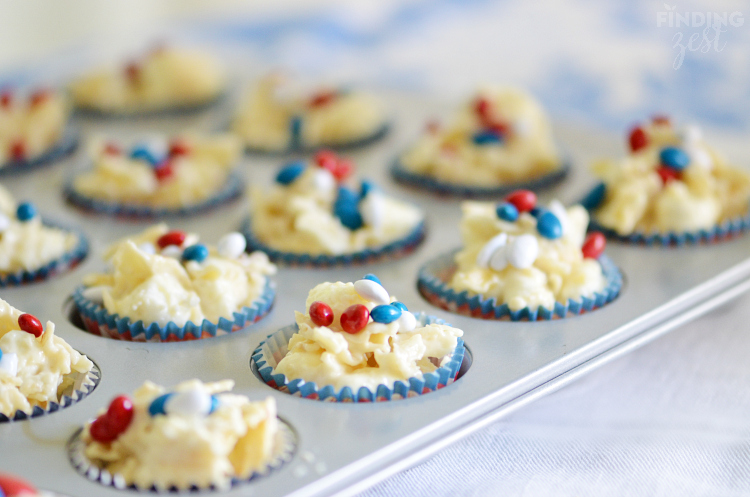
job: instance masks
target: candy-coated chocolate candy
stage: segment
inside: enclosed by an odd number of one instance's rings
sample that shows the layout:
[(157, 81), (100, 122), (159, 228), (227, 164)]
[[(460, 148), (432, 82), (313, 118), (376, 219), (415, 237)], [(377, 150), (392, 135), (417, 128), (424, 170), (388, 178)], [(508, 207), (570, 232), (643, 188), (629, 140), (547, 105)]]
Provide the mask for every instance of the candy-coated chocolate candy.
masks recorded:
[(36, 208), (33, 203), (29, 202), (24, 202), (19, 204), (17, 208), (16, 215), (19, 221), (26, 222), (32, 219), (36, 216)]
[(180, 139), (175, 139), (170, 142), (169, 148), (169, 156), (182, 156), (187, 155), (191, 152), (192, 148), (190, 144), (186, 140)]
[(376, 191), (378, 188), (374, 183), (368, 180), (362, 180), (360, 188), (360, 198), (364, 198), (372, 191)]
[(657, 168), (656, 172), (660, 177), (662, 181), (663, 185), (665, 185), (671, 181), (676, 180), (681, 180), (681, 172), (677, 170), (667, 167), (662, 166)]
[(539, 250), (538, 240), (534, 235), (528, 234), (524, 234), (517, 237), (509, 243), (506, 255), (509, 264), (519, 269), (525, 269), (531, 267), (538, 256)]
[(280, 170), (276, 177), (276, 182), (283, 185), (288, 185), (294, 182), (298, 177), (302, 175), (305, 169), (305, 164), (302, 162), (295, 162), (289, 164)]
[(316, 168), (313, 174), (312, 179), (314, 187), (319, 191), (327, 194), (333, 190), (336, 186), (336, 181), (332, 173), (325, 169), (320, 168)]
[(359, 304), (354, 304), (346, 309), (340, 318), (340, 323), (343, 330), (348, 333), (353, 334), (357, 333), (366, 327), (370, 316), (369, 311), (366, 306)]
[(375, 282), (382, 286), (382, 283), (377, 276), (371, 273), (368, 273), (361, 278), (363, 279), (370, 280)]
[(211, 395), (203, 391), (196, 389), (183, 392), (176, 392), (167, 399), (164, 404), (164, 409), (167, 414), (187, 416), (204, 416), (208, 415), (212, 412), (213, 404), (213, 400)]
[(603, 252), (606, 246), (606, 237), (600, 232), (593, 231), (587, 236), (582, 247), (582, 253), (585, 259), (586, 258), (598, 259)]
[(13, 99), (13, 95), (12, 91), (8, 90), (3, 90), (5, 91), (0, 92), (0, 107), (2, 108), (6, 108), (10, 107), (11, 104)]
[(41, 337), (44, 332), (43, 326), (39, 319), (32, 315), (27, 313), (19, 315), (18, 324), (21, 330), (31, 334), (38, 338)]
[(174, 175), (174, 165), (171, 160), (167, 159), (155, 167), (154, 172), (155, 176), (159, 182), (163, 182), (170, 178)]
[(143, 142), (137, 144), (131, 149), (130, 156), (133, 159), (140, 160), (148, 162), (151, 166), (155, 166), (161, 162), (166, 154), (162, 148), (166, 148), (155, 142)]
[(555, 215), (559, 221), (561, 225), (562, 231), (562, 236), (566, 235), (569, 222), (567, 210), (563, 204), (559, 201), (555, 199), (550, 202), (549, 206), (549, 211)]
[(552, 240), (560, 238), (563, 233), (563, 229), (562, 224), (556, 215), (550, 211), (545, 211), (539, 215), (537, 222), (537, 232), (544, 237)]
[(406, 305), (401, 302), (397, 301), (393, 302), (390, 303), (392, 304), (389, 304), (399, 308), (402, 312), (404, 311), (408, 311), (408, 309)]
[(0, 212), (0, 233), (4, 232), (5, 231), (9, 228), (10, 224), (10, 218), (4, 214)]
[(484, 245), (477, 256), (476, 262), (479, 267), (484, 268), (489, 267), (490, 260), (495, 252), (506, 245), (508, 236), (503, 232), (495, 236)]
[(19, 161), (23, 160), (26, 156), (26, 146), (24, 141), (20, 138), (11, 142), (9, 149), (9, 154), (12, 160)]
[(303, 122), (301, 116), (293, 116), (290, 120), (289, 124), (290, 134), (291, 143), (294, 145), (299, 143), (301, 139), (302, 130)]
[(678, 171), (684, 170), (690, 163), (690, 157), (682, 149), (674, 147), (666, 147), (661, 150), (659, 157), (662, 165)]
[(362, 279), (354, 282), (354, 288), (358, 295), (364, 299), (378, 304), (388, 304), (390, 301), (390, 297), (388, 293), (381, 284), (369, 279)]
[(361, 200), (358, 208), (364, 224), (378, 230), (383, 224), (385, 220), (385, 199), (380, 192), (374, 191)]
[(489, 260), (488, 264), (490, 268), (496, 271), (501, 271), (506, 268), (508, 264), (507, 253), (507, 246), (502, 246), (495, 250), (492, 254)]
[(600, 183), (591, 190), (581, 202), (581, 203), (586, 209), (591, 210), (596, 209), (604, 201), (606, 194), (606, 186), (604, 183)]
[(375, 323), (376, 322), (386, 324), (392, 323), (392, 322), (397, 320), (401, 316), (402, 312), (398, 307), (388, 304), (384, 305), (379, 305), (375, 307), (370, 311), (370, 315)]
[(344, 159), (340, 159), (337, 163), (333, 175), (339, 182), (344, 180), (350, 176), (354, 171), (354, 167), (353, 163), (349, 160)]
[(635, 152), (644, 148), (648, 146), (649, 140), (647, 135), (645, 131), (641, 127), (637, 126), (632, 129), (629, 135), (629, 143), (631, 151)]
[(358, 203), (359, 199), (358, 195), (344, 187), (340, 187), (337, 198), (334, 203), (333, 208), (333, 215), (338, 218), (345, 227), (353, 231), (362, 227), (363, 223), (362, 217), (358, 210)]
[(136, 83), (140, 79), (141, 71), (141, 65), (135, 62), (131, 62), (126, 64), (124, 68), (124, 72), (127, 79), (132, 83)]
[(154, 255), (156, 252), (156, 248), (152, 243), (148, 242), (143, 242), (138, 245), (137, 248), (143, 252), (149, 255)]
[(684, 150), (688, 153), (690, 160), (690, 164), (697, 166), (705, 170), (709, 171), (713, 169), (714, 164), (713, 159), (708, 151), (704, 148), (697, 146), (691, 145)]
[(120, 432), (125, 431), (131, 422), (134, 414), (132, 401), (126, 396), (122, 395), (117, 397), (111, 402), (106, 414), (109, 421), (115, 427), (120, 429)]
[(525, 212), (530, 211), (536, 206), (537, 198), (533, 191), (527, 190), (518, 190), (508, 195), (505, 199), (505, 201), (515, 206), (519, 212)]
[(0, 474), (0, 496), (5, 497), (30, 497), (38, 495), (38, 492), (36, 488), (27, 482), (16, 477), (4, 474)]
[(319, 92), (312, 96), (308, 104), (312, 108), (324, 106), (332, 102), (338, 95), (336, 91), (328, 90)]
[(51, 91), (47, 89), (40, 89), (31, 93), (29, 97), (29, 103), (31, 107), (34, 107), (40, 105), (51, 97)]
[(479, 131), (472, 136), (472, 140), (474, 144), (482, 146), (485, 145), (492, 145), (499, 144), (503, 143), (503, 136), (494, 130), (488, 130)]
[(175, 245), (170, 245), (161, 250), (160, 255), (164, 257), (168, 257), (176, 259), (182, 259), (182, 247)]
[(181, 246), (184, 242), (186, 238), (186, 233), (182, 231), (171, 231), (158, 238), (157, 245), (162, 249), (170, 245)]
[(6, 371), (10, 376), (16, 376), (18, 369), (18, 357), (16, 353), (8, 353), (0, 354), (0, 370)]
[(107, 142), (102, 149), (105, 154), (110, 155), (119, 155), (123, 152), (122, 151), (119, 145), (113, 142)]
[(246, 251), (247, 243), (245, 237), (241, 233), (235, 232), (230, 232), (220, 238), (217, 244), (217, 251), (220, 256), (233, 259), (240, 257)]
[(474, 107), (477, 114), (480, 118), (485, 119), (489, 117), (490, 113), (491, 106), (491, 102), (487, 99), (482, 97), (476, 99)]
[(334, 317), (333, 311), (329, 305), (319, 301), (315, 301), (310, 305), (309, 312), (312, 322), (318, 326), (329, 326), (333, 323)]
[(187, 262), (188, 261), (203, 262), (209, 255), (209, 250), (205, 245), (201, 244), (195, 244), (184, 249), (182, 255), (182, 259)]
[(399, 331), (407, 332), (412, 331), (416, 328), (417, 322), (416, 318), (413, 313), (403, 309), (401, 315), (398, 320)]
[(315, 163), (321, 168), (326, 169), (332, 173), (335, 171), (338, 159), (335, 153), (329, 150), (321, 150), (315, 154), (314, 159)]
[(518, 218), (519, 212), (515, 205), (508, 202), (499, 203), (496, 209), (497, 216), (501, 219), (508, 222), (515, 222)]
[(168, 393), (160, 396), (153, 400), (149, 406), (149, 414), (153, 417), (160, 415), (166, 415), (165, 404), (174, 393)]

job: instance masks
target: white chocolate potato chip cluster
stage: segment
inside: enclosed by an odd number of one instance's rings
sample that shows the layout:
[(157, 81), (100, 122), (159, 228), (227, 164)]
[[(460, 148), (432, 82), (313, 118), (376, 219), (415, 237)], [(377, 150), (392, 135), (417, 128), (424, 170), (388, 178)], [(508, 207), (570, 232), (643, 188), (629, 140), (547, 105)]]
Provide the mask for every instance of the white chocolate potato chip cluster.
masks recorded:
[(170, 231), (164, 223), (152, 227), (137, 235), (121, 240), (110, 247), (104, 257), (112, 269), (105, 273), (88, 275), (84, 281), (86, 288), (82, 295), (91, 301), (101, 303), (107, 312), (147, 324), (154, 323), (164, 327), (171, 322), (181, 327), (190, 322), (199, 324), (206, 320), (214, 324), (222, 317), (232, 321), (234, 314), (251, 305), (263, 292), (269, 275), (274, 274), (276, 269), (262, 252), (245, 253), (246, 243), (241, 233), (230, 233), (221, 238), (215, 248), (199, 243), (197, 235), (178, 231)]
[(368, 93), (327, 88), (316, 88), (311, 91), (294, 88), (294, 83), (287, 77), (277, 74), (271, 74), (258, 82), (248, 93), (233, 123), (233, 130), (249, 148), (264, 151), (279, 151), (291, 149), (346, 145), (374, 136), (384, 127), (385, 122), (380, 103)]
[(419, 325), (414, 315), (386, 291), (375, 276), (369, 274), (354, 283), (322, 283), (311, 290), (307, 299), (305, 313), (296, 312), (297, 333), (292, 336), (288, 345), (288, 352), (274, 368), (273, 374), (283, 374), (290, 380), (301, 378), (306, 382), (313, 382), (320, 388), (331, 385), (337, 390), (348, 386), (355, 392), (362, 387), (375, 391), (380, 384), (392, 389), (395, 381), (406, 381), (434, 371), (449, 359), (464, 331), (446, 325), (438, 324)]
[(253, 235), (273, 249), (292, 253), (316, 255), (320, 254), (335, 255), (353, 253), (368, 248), (377, 248), (407, 237), (424, 221), (423, 213), (412, 205), (386, 196), (379, 188), (369, 181), (361, 181), (358, 192), (346, 186), (346, 181), (353, 171), (352, 163), (340, 158), (331, 152), (321, 151), (309, 162), (298, 162), (287, 165), (277, 175), (275, 184), (269, 189), (254, 186), (251, 192), (251, 211)]
[(173, 209), (197, 205), (209, 199), (223, 187), (240, 154), (240, 144), (232, 135), (205, 136), (187, 135), (169, 140), (160, 137), (142, 141), (125, 150), (117, 143), (100, 141), (92, 145), (93, 169), (76, 177), (72, 186), (75, 192), (84, 197), (118, 204)]
[(604, 288), (606, 283), (598, 258), (604, 250), (605, 240), (601, 233), (586, 234), (589, 219), (586, 210), (579, 204), (566, 209), (560, 202), (554, 201), (546, 208), (536, 205), (536, 196), (530, 191), (520, 190), (510, 194), (502, 203), (465, 202), (462, 206), (461, 234), (464, 248), (454, 256), (457, 267), (449, 286), (457, 291), (468, 291), (486, 298), (496, 298), (499, 305), (505, 303), (512, 312), (526, 308), (535, 309), (541, 306), (552, 310), (556, 302), (567, 303), (569, 299), (577, 300), (583, 297), (590, 297)]
[(628, 137), (630, 154), (619, 161), (603, 160), (594, 164), (593, 171), (603, 182), (587, 202), (589, 208), (595, 208), (593, 215), (596, 222), (620, 235), (635, 233), (678, 233), (709, 229), (725, 221), (747, 215), (750, 198), (750, 174), (731, 165), (717, 152), (706, 144), (698, 127), (688, 126), (681, 130), (677, 129), (668, 118), (657, 116), (647, 123), (633, 128)]
[(264, 470), (279, 451), (279, 427), (274, 399), (270, 397), (263, 401), (251, 402), (247, 397), (231, 393), (234, 383), (231, 379), (206, 384), (198, 380), (189, 380), (181, 383), (169, 390), (148, 381), (134, 392), (132, 399), (126, 396), (116, 397), (105, 411), (85, 427), (82, 436), (85, 445), (84, 456), (98, 467), (122, 478), (126, 484), (144, 490), (154, 487), (158, 490), (176, 489), (186, 490), (194, 486), (203, 489), (213, 487), (226, 490), (234, 479), (248, 479), (256, 472)]
[(83, 376), (92, 370), (93, 364), (88, 358), (70, 347), (63, 339), (55, 335), (55, 325), (48, 321), (44, 328), (38, 319), (30, 314), (23, 313), (3, 300), (0, 300), (0, 413), (12, 419), (17, 411), (30, 415), (36, 406), (46, 410), (50, 404), (59, 402), (63, 395), (71, 395), (78, 381), (83, 380)]
[(529, 95), (515, 88), (487, 87), (482, 89), (460, 110), (451, 125), (443, 127), (435, 122), (429, 124), (425, 133), (400, 159), (404, 168), (410, 172), (434, 178), (439, 181), (454, 184), (481, 187), (501, 186), (538, 178), (560, 169), (562, 164), (552, 138), (550, 124), (541, 106)]
[(121, 113), (125, 114), (194, 107), (211, 101), (220, 95), (226, 85), (226, 77), (218, 61), (212, 56), (196, 50), (167, 47), (158, 47), (137, 60), (130, 61), (125, 66), (114, 68), (102, 68), (85, 75), (72, 82), (69, 88), (76, 106), (86, 109), (117, 114)]
[(70, 114), (70, 104), (60, 93), (45, 89), (33, 91), (27, 97), (11, 90), (0, 91), (0, 167), (5, 167), (11, 163), (32, 160), (44, 154), (60, 141)]

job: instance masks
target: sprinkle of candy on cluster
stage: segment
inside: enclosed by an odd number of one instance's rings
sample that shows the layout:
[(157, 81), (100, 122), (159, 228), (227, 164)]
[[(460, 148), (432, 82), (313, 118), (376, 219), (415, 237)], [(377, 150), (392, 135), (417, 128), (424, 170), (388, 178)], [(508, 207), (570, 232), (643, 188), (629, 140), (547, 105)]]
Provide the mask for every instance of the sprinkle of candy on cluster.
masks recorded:
[(41, 337), (44, 332), (43, 326), (39, 319), (34, 316), (30, 314), (24, 313), (19, 316), (18, 320), (18, 324), (21, 330), (31, 334), (37, 338)]
[(101, 415), (90, 425), (89, 430), (91, 436), (95, 441), (106, 444), (113, 442), (128, 428), (132, 420), (134, 412), (132, 401), (126, 396), (118, 396), (111, 402), (107, 411)]

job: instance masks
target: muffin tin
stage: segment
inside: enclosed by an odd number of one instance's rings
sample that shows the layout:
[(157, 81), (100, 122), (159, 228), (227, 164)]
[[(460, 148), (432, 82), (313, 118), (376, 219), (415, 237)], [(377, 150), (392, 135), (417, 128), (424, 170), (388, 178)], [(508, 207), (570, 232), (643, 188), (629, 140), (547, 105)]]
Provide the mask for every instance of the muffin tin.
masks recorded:
[[(77, 429), (118, 394), (131, 392), (146, 379), (168, 386), (196, 376), (204, 381), (234, 378), (236, 391), (257, 400), (271, 395), (277, 399), (279, 416), (293, 429), (297, 447), (292, 460), (277, 471), (220, 495), (309, 496), (352, 495), (388, 475), (412, 465), (459, 438), (613, 358), (697, 316), (750, 288), (750, 235), (715, 244), (675, 248), (630, 246), (610, 241), (606, 253), (622, 271), (625, 281), (620, 295), (607, 306), (582, 315), (541, 322), (498, 322), (455, 315), (426, 303), (417, 290), (417, 272), (422, 265), (459, 245), (460, 200), (409, 189), (394, 182), (388, 170), (396, 154), (414, 138), (426, 119), (450, 108), (422, 96), (392, 92), (385, 95), (395, 114), (394, 131), (383, 141), (347, 155), (358, 163), (358, 175), (372, 178), (390, 193), (421, 205), (427, 212), (427, 239), (406, 258), (380, 263), (325, 269), (279, 268), (277, 300), (270, 315), (249, 329), (216, 338), (182, 343), (132, 343), (103, 338), (81, 330), (70, 319), (70, 296), (85, 274), (103, 269), (101, 255), (107, 243), (152, 224), (85, 213), (64, 203), (63, 186), (77, 168), (86, 167), (87, 159), (81, 154), (53, 166), (2, 180), (19, 200), (34, 200), (43, 216), (82, 228), (90, 239), (90, 255), (76, 269), (41, 283), (0, 290), (1, 297), (20, 309), (56, 323), (57, 333), (99, 365), (102, 377), (98, 387), (83, 401), (52, 414), (17, 423), (0, 423), (1, 469), (33, 481), (39, 487), (72, 496), (122, 496), (132, 492), (105, 487), (78, 474), (68, 459), (66, 445)], [(269, 388), (250, 369), (252, 351), (270, 334), (293, 323), (295, 310), (303, 309), (308, 290), (321, 281), (353, 281), (368, 272), (376, 273), (390, 292), (411, 309), (435, 315), (464, 330), (467, 352), (460, 379), (444, 389), (414, 398), (363, 404), (327, 403), (295, 397)], [(593, 130), (556, 126), (557, 137), (571, 152), (573, 166), (569, 178), (555, 189), (540, 194), (545, 202), (556, 196), (567, 204), (581, 198), (594, 182), (585, 172), (593, 154), (620, 154), (619, 134), (606, 135)], [(197, 117), (99, 123), (83, 122), (84, 132), (103, 132), (126, 138), (154, 130), (173, 131), (189, 126), (207, 130), (217, 129), (226, 116), (219, 107)], [(227, 231), (238, 230), (247, 213), (244, 200), (192, 218), (168, 218), (171, 227), (197, 232), (211, 244)], [(242, 160), (241, 171), (249, 183), (269, 184), (283, 158), (249, 155)]]

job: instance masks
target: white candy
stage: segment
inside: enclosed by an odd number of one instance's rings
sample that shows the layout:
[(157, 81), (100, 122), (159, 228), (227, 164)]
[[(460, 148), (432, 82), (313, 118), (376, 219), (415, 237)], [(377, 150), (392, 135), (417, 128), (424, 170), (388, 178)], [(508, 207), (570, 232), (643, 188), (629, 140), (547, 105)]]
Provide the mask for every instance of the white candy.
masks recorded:
[(690, 158), (690, 164), (695, 165), (701, 168), (709, 171), (713, 169), (714, 164), (711, 156), (708, 151), (701, 147), (695, 146), (689, 146), (691, 147), (686, 147), (686, 151)]
[(217, 243), (217, 252), (223, 257), (234, 259), (238, 258), (245, 252), (246, 246), (246, 238), (240, 233), (234, 231), (223, 236)]
[(103, 294), (106, 287), (104, 286), (93, 286), (95, 287), (90, 287), (83, 290), (82, 295), (89, 300), (93, 302), (102, 303), (103, 301)]
[(171, 396), (165, 403), (164, 407), (166, 414), (174, 414), (188, 416), (204, 416), (210, 414), (212, 402), (211, 395), (197, 389), (184, 392), (178, 392)]
[(566, 208), (561, 202), (555, 199), (550, 202), (549, 207), (549, 211), (553, 213), (557, 217), (560, 222), (562, 229), (562, 236), (565, 236), (568, 230), (569, 222)]
[(138, 249), (145, 253), (149, 255), (154, 255), (156, 252), (156, 248), (152, 243), (148, 242), (145, 242), (138, 245)]
[(504, 246), (497, 249), (492, 255), (489, 262), (489, 266), (496, 271), (500, 271), (504, 269), (508, 264), (507, 257), (507, 246)]
[(140, 142), (140, 144), (146, 147), (151, 153), (154, 157), (160, 160), (166, 157), (169, 150), (169, 146), (166, 139), (163, 137), (152, 137)]
[(686, 125), (682, 133), (682, 139), (685, 144), (693, 144), (702, 140), (702, 133), (701, 129), (696, 125), (692, 124), (690, 125)]
[(161, 255), (166, 257), (170, 257), (180, 259), (182, 255), (182, 249), (175, 245), (169, 245), (161, 250)]
[(331, 192), (336, 185), (336, 181), (331, 172), (326, 169), (321, 168), (317, 168), (314, 172), (312, 177), (312, 181), (314, 186), (317, 190), (325, 194)]
[(385, 201), (383, 197), (380, 193), (371, 190), (359, 204), (361, 214), (365, 225), (370, 226), (377, 230), (383, 225), (385, 210)]
[(399, 326), (399, 331), (407, 332), (412, 331), (416, 328), (417, 322), (416, 318), (412, 312), (408, 311), (403, 311), (397, 322)]
[(10, 219), (4, 214), (0, 213), (0, 233), (4, 232), (5, 231), (9, 228), (10, 224)]
[(355, 291), (364, 299), (380, 305), (390, 304), (390, 297), (387, 291), (379, 284), (371, 280), (363, 279), (361, 280), (357, 280), (354, 284)]
[(6, 372), (12, 376), (16, 376), (18, 369), (18, 357), (16, 353), (4, 353), (0, 359), (0, 369)]
[(507, 233), (500, 233), (488, 241), (479, 252), (477, 256), (476, 262), (479, 267), (484, 268), (488, 267), (492, 256), (498, 248), (506, 246), (507, 240)]
[(507, 259), (509, 264), (519, 269), (525, 269), (531, 267), (538, 256), (539, 250), (538, 241), (534, 235), (529, 234), (525, 234), (519, 236), (510, 242), (506, 253)]

